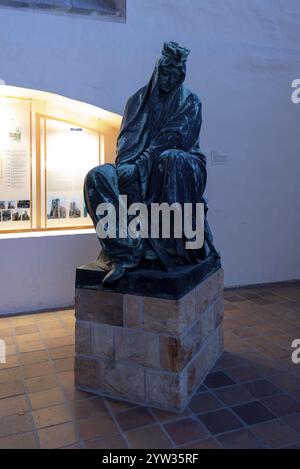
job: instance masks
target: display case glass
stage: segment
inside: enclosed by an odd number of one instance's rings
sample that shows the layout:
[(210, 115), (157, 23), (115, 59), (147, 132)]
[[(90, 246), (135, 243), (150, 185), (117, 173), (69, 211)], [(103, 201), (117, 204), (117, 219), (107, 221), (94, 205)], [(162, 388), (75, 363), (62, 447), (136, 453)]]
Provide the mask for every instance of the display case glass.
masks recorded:
[(90, 129), (78, 126), (75, 123), (67, 122), (47, 117), (45, 120), (45, 130), (46, 134), (45, 147), (45, 201), (46, 205), (45, 210), (46, 217), (45, 224), (47, 228), (83, 226), (91, 225), (91, 220), (87, 213), (83, 197), (83, 185), (84, 177), (90, 169), (100, 164), (100, 134)]

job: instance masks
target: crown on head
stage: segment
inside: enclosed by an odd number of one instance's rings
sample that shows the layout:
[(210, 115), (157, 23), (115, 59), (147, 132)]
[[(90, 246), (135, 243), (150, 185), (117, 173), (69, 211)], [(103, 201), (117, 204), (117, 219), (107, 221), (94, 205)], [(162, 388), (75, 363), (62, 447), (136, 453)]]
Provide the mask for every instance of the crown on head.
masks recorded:
[(169, 42), (165, 42), (163, 48), (162, 52), (163, 56), (167, 57), (173, 61), (181, 64), (185, 63), (190, 52), (190, 50), (186, 48), (179, 46), (179, 44), (175, 42), (171, 41)]

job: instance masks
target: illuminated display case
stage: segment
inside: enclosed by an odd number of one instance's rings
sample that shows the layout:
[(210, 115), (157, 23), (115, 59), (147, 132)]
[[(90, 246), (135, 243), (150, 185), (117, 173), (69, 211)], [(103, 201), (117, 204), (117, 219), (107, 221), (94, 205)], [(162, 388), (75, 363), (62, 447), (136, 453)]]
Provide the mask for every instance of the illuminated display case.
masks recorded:
[(114, 162), (116, 141), (122, 117), (99, 108), (48, 93), (2, 86), (0, 92), (0, 232), (5, 232), (84, 228), (93, 227), (85, 206), (83, 196), (83, 183), (86, 173), (92, 168), (105, 162)]

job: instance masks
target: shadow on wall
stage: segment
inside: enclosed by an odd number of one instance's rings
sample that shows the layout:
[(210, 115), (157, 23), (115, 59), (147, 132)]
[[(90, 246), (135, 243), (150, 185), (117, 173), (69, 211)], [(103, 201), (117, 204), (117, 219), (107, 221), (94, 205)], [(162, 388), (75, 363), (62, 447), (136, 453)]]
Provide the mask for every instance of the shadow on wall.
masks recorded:
[(84, 15), (90, 17), (110, 17), (125, 21), (126, 17), (126, 0), (0, 0), (0, 6), (15, 7), (23, 10), (26, 9), (37, 9), (41, 11), (56, 13), (63, 13), (80, 15)]

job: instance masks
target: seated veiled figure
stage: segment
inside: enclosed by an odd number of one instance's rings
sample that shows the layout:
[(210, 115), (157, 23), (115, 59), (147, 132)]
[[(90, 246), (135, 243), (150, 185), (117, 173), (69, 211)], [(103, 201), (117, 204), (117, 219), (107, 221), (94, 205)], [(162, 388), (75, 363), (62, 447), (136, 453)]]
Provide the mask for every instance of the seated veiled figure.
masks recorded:
[[(102, 217), (96, 213), (98, 205), (105, 202), (113, 203), (118, 214), (119, 195), (127, 195), (128, 205), (135, 202), (143, 202), (148, 206), (152, 203), (188, 203), (193, 204), (206, 202), (203, 198), (207, 178), (206, 159), (199, 148), (199, 135), (202, 121), (201, 110), (201, 102), (198, 96), (182, 85), (186, 75), (186, 61), (190, 51), (174, 42), (164, 43), (162, 54), (158, 60), (149, 83), (130, 97), (127, 102), (117, 142), (116, 164), (106, 164), (95, 167), (87, 174), (84, 184), (85, 203), (95, 226)], [(184, 233), (181, 238), (172, 236), (168, 239), (151, 239), (120, 237), (99, 239), (102, 249), (97, 261), (98, 265), (108, 272), (103, 282), (110, 283), (121, 277), (127, 269), (135, 268), (146, 258), (155, 258), (166, 268), (174, 268), (178, 265), (199, 263), (210, 254), (218, 256), (212, 244), (211, 234), (205, 216), (205, 243), (200, 249), (186, 249), (185, 244), (186, 239)]]

